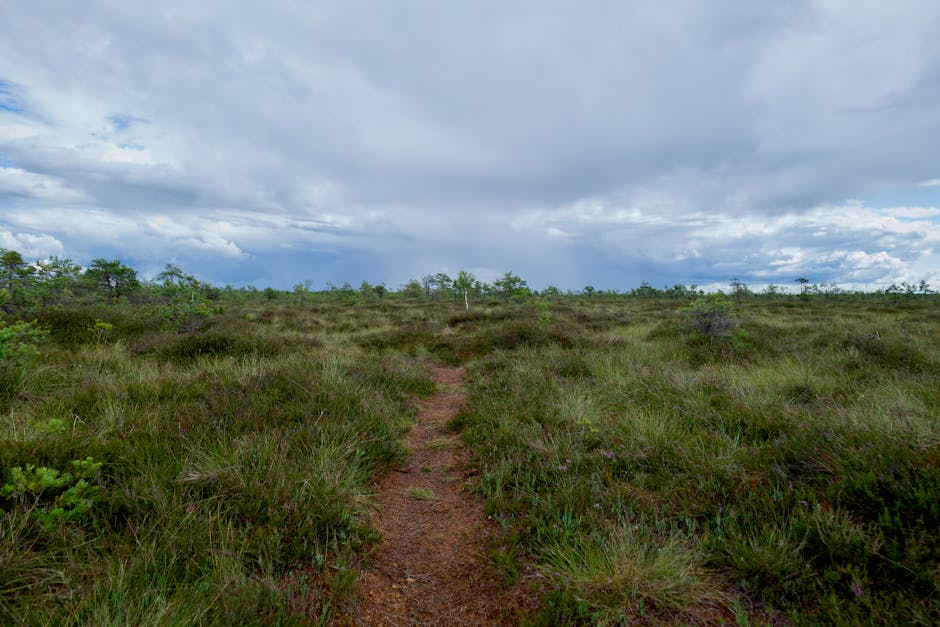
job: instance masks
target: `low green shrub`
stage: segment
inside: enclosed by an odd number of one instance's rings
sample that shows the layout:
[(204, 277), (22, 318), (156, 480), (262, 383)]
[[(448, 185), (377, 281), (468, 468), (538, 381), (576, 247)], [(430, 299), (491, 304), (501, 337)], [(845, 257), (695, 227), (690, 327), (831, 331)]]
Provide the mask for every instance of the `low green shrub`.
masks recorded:
[(207, 301), (200, 300), (165, 303), (151, 308), (152, 314), (162, 320), (164, 328), (179, 333), (188, 333), (202, 330), (210, 324), (217, 314), (221, 313), (221, 309)]
[(279, 344), (262, 336), (253, 336), (235, 335), (219, 330), (210, 330), (205, 332), (180, 334), (160, 342), (155, 349), (156, 354), (166, 360), (176, 363), (188, 363), (196, 359), (207, 357), (241, 357), (250, 355), (273, 357), (280, 353), (282, 348)]
[(83, 521), (97, 499), (99, 487), (88, 482), (95, 477), (102, 465), (88, 457), (84, 459), (71, 461), (72, 472), (62, 472), (57, 469), (30, 464), (9, 468), (6, 473), (5, 482), (0, 488), (0, 498), (30, 512), (43, 528), (50, 531), (60, 524)]
[(732, 302), (721, 295), (714, 294), (698, 298), (689, 305), (679, 310), (687, 320), (691, 330), (704, 336), (712, 338), (721, 338), (729, 336), (736, 328), (738, 323)]
[(79, 308), (56, 308), (40, 310), (36, 315), (36, 322), (47, 331), (49, 339), (61, 346), (75, 347), (91, 340), (93, 335), (92, 331), (98, 318), (97, 312), (91, 309)]
[(47, 335), (46, 331), (33, 322), (24, 322), (20, 321), (8, 325), (0, 326), (0, 364), (8, 365), (12, 367), (20, 367), (34, 360), (39, 356), (38, 345), (45, 341)]
[(430, 322), (418, 322), (404, 324), (389, 330), (368, 334), (358, 340), (358, 345), (378, 350), (389, 349), (408, 351), (413, 351), (420, 347), (428, 346), (434, 342), (438, 327)]
[(39, 350), (38, 346), (46, 340), (47, 335), (46, 331), (34, 323), (19, 321), (8, 325), (0, 326), (0, 410), (4, 409), (19, 392), (29, 369), (39, 359)]
[(463, 327), (472, 325), (476, 325), (482, 322), (490, 322), (499, 319), (492, 314), (493, 313), (483, 309), (476, 308), (468, 311), (464, 311), (450, 316), (447, 320), (447, 325), (454, 327)]
[(541, 323), (536, 320), (520, 320), (516, 319), (497, 325), (493, 325), (469, 336), (457, 338), (457, 349), (459, 354), (469, 357), (478, 357), (500, 350), (514, 350), (526, 347), (541, 347), (553, 345), (568, 349), (584, 344), (586, 340), (582, 331), (574, 326), (563, 322), (551, 323)]

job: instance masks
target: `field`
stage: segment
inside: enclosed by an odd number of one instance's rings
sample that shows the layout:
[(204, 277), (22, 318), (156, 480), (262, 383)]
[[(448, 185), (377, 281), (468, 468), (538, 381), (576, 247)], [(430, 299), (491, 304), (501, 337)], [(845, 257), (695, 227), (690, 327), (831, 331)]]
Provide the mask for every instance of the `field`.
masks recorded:
[(524, 585), (538, 600), (537, 609), (517, 620), (529, 624), (612, 624), (637, 622), (772, 623), (939, 623), (940, 614), (940, 311), (935, 300), (746, 299), (734, 304), (738, 327), (714, 335), (690, 330), (682, 299), (581, 298), (529, 303), (440, 303), (375, 300), (353, 303), (227, 305), (207, 326), (170, 329), (146, 309), (125, 305), (48, 309), (33, 316), (46, 336), (35, 359), (8, 357), (2, 366), (0, 468), (0, 622), (36, 624), (324, 624), (349, 621), (355, 610), (358, 573), (382, 539), (368, 521), (377, 479), (409, 455), (402, 441), (415, 416), (416, 399), (432, 394), (431, 363), (465, 366), (468, 400), (451, 424), (471, 455), (470, 487), (496, 525), (481, 553), (507, 586)]

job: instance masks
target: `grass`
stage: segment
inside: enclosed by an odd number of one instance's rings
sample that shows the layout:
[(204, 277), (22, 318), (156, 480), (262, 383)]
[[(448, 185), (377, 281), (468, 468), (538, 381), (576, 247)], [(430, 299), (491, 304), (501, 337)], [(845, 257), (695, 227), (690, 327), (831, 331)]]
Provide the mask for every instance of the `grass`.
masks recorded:
[[(36, 321), (49, 334), (39, 360), (19, 367), (3, 391), (0, 469), (5, 489), (0, 496), (0, 623), (323, 624), (348, 616), (355, 597), (357, 565), (380, 538), (368, 521), (377, 479), (407, 455), (401, 437), (414, 420), (415, 398), (436, 390), (424, 364), (428, 359), (466, 365), (469, 399), (452, 423), (472, 455), (473, 484), (498, 526), (483, 551), (509, 584), (523, 577), (539, 584), (541, 612), (526, 619), (533, 624), (756, 622), (937, 624), (940, 620), (940, 319), (933, 300), (895, 306), (820, 301), (735, 303), (737, 328), (715, 338), (689, 329), (679, 301), (601, 300), (555, 302), (550, 308), (508, 304), (459, 311), (450, 304), (381, 303), (231, 308), (208, 326), (188, 333), (171, 333), (138, 312), (113, 308), (43, 311)], [(412, 487), (409, 498), (434, 499), (433, 493)], [(74, 462), (89, 458), (93, 465), (80, 477)], [(113, 326), (107, 334), (93, 331), (96, 319)], [(16, 471), (35, 479), (14, 487)]]
[(445, 450), (451, 448), (456, 444), (459, 443), (459, 439), (456, 440), (451, 437), (443, 437), (439, 438), (436, 438), (430, 441), (427, 446), (432, 450)]
[[(315, 325), (309, 311), (282, 309), (230, 313), (196, 334), (172, 334), (144, 323), (133, 333), (122, 333), (108, 342), (79, 336), (85, 328), (67, 318), (43, 348), (43, 359), (28, 370), (3, 420), (0, 466), (7, 483), (14, 469), (30, 464), (47, 472), (68, 472), (73, 461), (90, 457), (102, 466), (90, 479), (91, 507), (83, 513), (62, 499), (67, 486), (7, 491), (0, 499), (0, 570), (0, 623), (111, 624), (329, 622), (354, 596), (355, 564), (379, 536), (367, 523), (374, 478), (404, 457), (401, 434), (413, 419), (410, 398), (433, 391), (429, 374), (407, 357), (391, 353), (380, 360), (365, 359), (348, 328), (348, 311), (318, 311)], [(299, 570), (307, 574), (301, 581), (287, 574)]]
[(663, 539), (652, 536), (647, 538), (639, 537), (631, 527), (624, 527), (608, 538), (581, 536), (571, 542), (546, 548), (540, 560), (540, 569), (544, 577), (558, 585), (573, 589), (579, 597), (591, 599), (601, 609), (592, 616), (597, 623), (614, 623), (635, 622), (648, 614), (683, 622), (705, 620), (727, 608), (728, 600), (712, 576), (700, 565), (701, 561), (683, 539), (676, 535)]
[[(743, 304), (739, 310), (740, 326), (733, 336), (712, 339), (687, 331), (672, 302), (624, 304), (619, 317), (603, 313), (605, 306), (552, 313), (560, 328), (592, 325), (594, 333), (576, 329), (566, 342), (531, 342), (478, 355), (468, 370), (471, 397), (455, 423), (479, 460), (478, 490), (488, 498), (487, 511), (501, 522), (509, 552), (535, 564), (549, 582), (543, 622), (683, 622), (731, 620), (738, 611), (762, 621), (829, 622), (936, 622), (940, 615), (938, 504), (940, 495), (940, 390), (934, 383), (940, 370), (940, 334), (930, 308), (902, 310), (811, 303), (795, 308)], [(678, 583), (689, 580), (677, 590), (656, 582)]]
[(408, 497), (417, 500), (434, 501), (438, 499), (437, 495), (431, 489), (420, 487), (411, 487), (407, 489), (406, 493)]

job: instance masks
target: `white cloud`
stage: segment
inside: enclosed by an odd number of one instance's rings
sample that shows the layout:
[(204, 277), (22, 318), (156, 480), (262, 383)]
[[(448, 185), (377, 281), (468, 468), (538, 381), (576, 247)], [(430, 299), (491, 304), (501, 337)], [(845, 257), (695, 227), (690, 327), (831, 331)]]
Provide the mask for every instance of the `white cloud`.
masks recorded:
[(61, 242), (56, 238), (48, 234), (16, 233), (6, 229), (0, 228), (0, 248), (19, 251), (26, 258), (42, 258), (54, 255), (62, 255), (65, 249)]
[(85, 194), (77, 190), (69, 189), (63, 181), (54, 177), (46, 176), (16, 168), (0, 166), (0, 195), (9, 197), (14, 196), (23, 196), (45, 201), (58, 202), (73, 202), (82, 200), (86, 198)]
[[(0, 82), (14, 106), (0, 107), (0, 200), (2, 218), (18, 231), (53, 234), (73, 256), (123, 255), (151, 265), (177, 257), (227, 281), (236, 271), (289, 287), (313, 267), (330, 280), (397, 280), (443, 268), (513, 269), (539, 283), (626, 287), (641, 280), (726, 280), (726, 273), (778, 276), (794, 271), (848, 281), (859, 271), (892, 275), (932, 268), (938, 210), (930, 200), (940, 156), (940, 123), (935, 76), (940, 72), (940, 4), (926, 0), (897, 5), (809, 0), (788, 3), (612, 2), (448, 2), (276, 2), (256, 7), (170, 1), (144, 12), (115, 0), (96, 0), (77, 6), (38, 2), (0, 6)], [(877, 211), (844, 199), (876, 197), (899, 206)], [(890, 200), (892, 190), (917, 189), (924, 201)]]
[(246, 254), (233, 242), (212, 234), (208, 234), (195, 237), (191, 237), (181, 238), (179, 241), (181, 245), (198, 249), (204, 251), (218, 253), (225, 257), (240, 257)]
[(909, 218), (913, 219), (928, 218), (940, 216), (940, 207), (894, 207), (884, 210), (895, 218)]
[(702, 283), (710, 276), (737, 277), (785, 282), (798, 275), (811, 275), (814, 281), (852, 283), (900, 280), (911, 275), (911, 268), (930, 255), (940, 242), (940, 224), (924, 219), (940, 213), (935, 211), (911, 211), (908, 207), (875, 209), (858, 204), (820, 206), (805, 212), (792, 212), (771, 216), (744, 216), (721, 214), (692, 214), (666, 221), (639, 208), (622, 208), (593, 199), (557, 209), (531, 211), (518, 220), (519, 225), (539, 225), (545, 229), (565, 232), (586, 246), (599, 245), (609, 262), (629, 268), (644, 267), (652, 274), (688, 281), (699, 275)]

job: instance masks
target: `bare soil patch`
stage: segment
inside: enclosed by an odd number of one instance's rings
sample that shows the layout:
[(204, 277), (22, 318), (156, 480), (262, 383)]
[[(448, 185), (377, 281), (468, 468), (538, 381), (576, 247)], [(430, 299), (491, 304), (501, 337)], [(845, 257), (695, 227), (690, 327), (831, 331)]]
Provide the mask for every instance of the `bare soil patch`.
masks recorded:
[(448, 431), (446, 424), (458, 411), (467, 396), (460, 387), (464, 375), (463, 368), (433, 367), (433, 375), (441, 391), (421, 402), (417, 423), (407, 436), (406, 444), (413, 453), (402, 467), (388, 474), (379, 484), (379, 503), (374, 522), (383, 535), (383, 542), (378, 546), (370, 567), (362, 571), (357, 606), (351, 619), (355, 624), (376, 625), (510, 625), (519, 622), (516, 617), (528, 607), (529, 599), (521, 585), (507, 590), (497, 574), (486, 568), (481, 558), (483, 541), (490, 531), (479, 500), (466, 490), (467, 464), (459, 437)]

